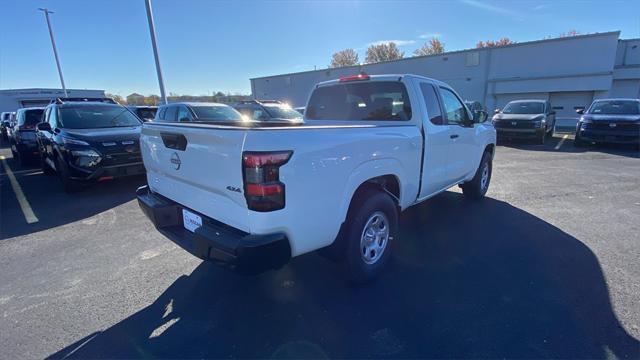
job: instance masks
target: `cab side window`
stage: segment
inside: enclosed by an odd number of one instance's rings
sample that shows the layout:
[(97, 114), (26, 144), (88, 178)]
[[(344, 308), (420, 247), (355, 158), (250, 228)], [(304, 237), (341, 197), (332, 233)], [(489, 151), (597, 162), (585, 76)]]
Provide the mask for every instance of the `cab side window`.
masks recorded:
[(440, 90), (443, 102), (443, 106), (445, 111), (447, 122), (450, 124), (455, 124), (462, 125), (469, 121), (469, 117), (464, 105), (454, 93), (450, 90), (446, 88), (441, 87)]
[(177, 107), (175, 106), (168, 106), (166, 109), (166, 111), (163, 120), (171, 122), (175, 122), (176, 121), (177, 113)]
[(429, 118), (432, 124), (437, 125), (444, 125), (444, 120), (442, 114), (442, 112), (435, 88), (431, 84), (427, 83), (421, 83), (420, 85), (422, 94), (426, 105)]
[(189, 110), (186, 106), (179, 106), (177, 118), (179, 122), (189, 122), (193, 120)]

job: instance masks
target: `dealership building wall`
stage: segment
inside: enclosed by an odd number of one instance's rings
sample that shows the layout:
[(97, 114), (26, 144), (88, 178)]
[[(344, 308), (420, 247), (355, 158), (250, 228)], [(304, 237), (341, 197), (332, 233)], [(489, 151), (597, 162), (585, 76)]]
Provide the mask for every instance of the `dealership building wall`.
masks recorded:
[(464, 99), (481, 101), (488, 109), (501, 107), (513, 99), (549, 99), (556, 110), (559, 123), (569, 125), (578, 119), (574, 109), (587, 107), (594, 99), (606, 97), (640, 97), (640, 39), (620, 40), (619, 31), (520, 43), (501, 47), (465, 50), (434, 55), (408, 58), (380, 63), (269, 76), (251, 79), (252, 97), (259, 99), (275, 99), (285, 101), (294, 106), (304, 106), (311, 91), (316, 83), (362, 72), (369, 74), (415, 74), (430, 77), (446, 82), (456, 89)]
[[(24, 107), (30, 107), (45, 106), (49, 104), (51, 100), (60, 97), (66, 97), (62, 89), (30, 88), (32, 89), (16, 89), (0, 90), (0, 112), (12, 112)], [(67, 89), (68, 97), (105, 97), (105, 90)]]

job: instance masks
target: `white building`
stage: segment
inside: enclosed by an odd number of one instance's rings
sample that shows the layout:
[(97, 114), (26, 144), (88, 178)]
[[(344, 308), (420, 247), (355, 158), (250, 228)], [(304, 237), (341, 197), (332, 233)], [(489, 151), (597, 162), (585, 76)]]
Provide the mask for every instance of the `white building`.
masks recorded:
[(259, 99), (274, 99), (286, 101), (293, 106), (304, 106), (311, 91), (316, 83), (362, 72), (369, 74), (393, 73), (397, 74), (410, 73), (434, 78), (450, 84), (467, 100), (478, 100), (490, 110), (505, 105), (508, 101), (516, 99), (549, 99), (556, 110), (559, 122), (569, 126), (577, 117), (574, 109), (588, 106), (593, 99), (605, 97), (640, 97), (640, 39), (619, 40), (620, 31), (527, 42), (494, 48), (472, 49), (427, 56), (413, 57), (380, 63), (269, 76), (251, 79), (252, 97)]
[[(51, 100), (60, 97), (65, 97), (64, 93), (62, 89), (29, 88), (31, 89), (14, 89), (0, 90), (0, 112), (13, 112), (20, 108), (27, 107), (45, 106), (49, 104)], [(97, 98), (106, 96), (104, 90), (93, 90), (67, 89), (68, 97), (90, 97)]]

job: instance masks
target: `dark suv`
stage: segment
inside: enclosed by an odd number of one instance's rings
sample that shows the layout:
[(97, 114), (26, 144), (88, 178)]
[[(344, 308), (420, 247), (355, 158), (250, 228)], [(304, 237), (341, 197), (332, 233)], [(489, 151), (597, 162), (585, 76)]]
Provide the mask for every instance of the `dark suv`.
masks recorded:
[(516, 100), (508, 103), (502, 110), (496, 109), (492, 122), (498, 134), (498, 140), (505, 139), (535, 139), (540, 144), (544, 144), (547, 136), (552, 137), (554, 133), (556, 121), (556, 114), (549, 101), (541, 100)]
[(633, 144), (640, 147), (640, 99), (601, 99), (593, 102), (586, 112), (577, 109), (577, 113), (582, 115), (577, 124), (574, 146), (581, 146), (591, 143), (601, 142), (604, 143), (614, 143)]
[(32, 107), (30, 108), (24, 108), (17, 110), (14, 128), (12, 129), (11, 148), (13, 156), (19, 160), (22, 165), (26, 164), (28, 160), (38, 156), (38, 148), (36, 138), (36, 125), (41, 122), (44, 110), (44, 108), (38, 107)]
[(276, 100), (245, 100), (237, 103), (233, 105), (234, 108), (246, 117), (251, 120), (263, 122), (274, 122), (297, 123), (302, 123), (303, 119), (303, 115), (286, 104)]
[(77, 190), (79, 184), (84, 182), (108, 180), (119, 177), (144, 174), (145, 170), (142, 162), (139, 145), (139, 137), (142, 123), (130, 110), (107, 99), (99, 101), (69, 101), (59, 100), (46, 107), (43, 122), (38, 125), (37, 137), (41, 155), (41, 164), (43, 172), (49, 176), (57, 173), (66, 192)]

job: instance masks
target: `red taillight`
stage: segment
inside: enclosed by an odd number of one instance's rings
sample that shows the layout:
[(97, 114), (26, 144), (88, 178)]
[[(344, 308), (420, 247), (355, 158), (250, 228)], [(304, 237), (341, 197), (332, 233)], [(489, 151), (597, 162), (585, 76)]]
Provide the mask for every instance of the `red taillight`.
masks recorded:
[(284, 208), (285, 202), (285, 185), (279, 181), (279, 168), (286, 163), (291, 158), (292, 151), (280, 151), (278, 152), (243, 152), (243, 166), (245, 191), (244, 192), (248, 207), (251, 210), (264, 212), (278, 210)]
[(349, 76), (341, 77), (339, 79), (340, 82), (359, 81), (368, 80), (370, 79), (370, 76), (366, 74), (361, 73), (361, 74)]

